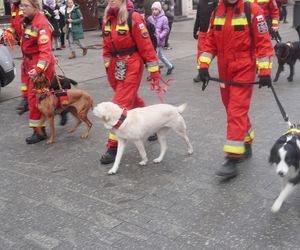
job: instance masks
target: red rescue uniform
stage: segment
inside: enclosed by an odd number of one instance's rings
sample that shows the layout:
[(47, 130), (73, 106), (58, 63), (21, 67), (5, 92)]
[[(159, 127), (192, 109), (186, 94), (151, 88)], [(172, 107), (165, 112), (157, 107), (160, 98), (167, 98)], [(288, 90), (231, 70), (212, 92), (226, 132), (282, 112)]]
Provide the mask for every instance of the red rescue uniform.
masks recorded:
[(249, 0), (249, 2), (256, 3), (263, 9), (263, 13), (267, 21), (269, 27), (273, 27), (278, 28), (279, 23), (279, 19), (280, 15), (279, 9), (277, 5), (276, 0)]
[[(108, 80), (114, 91), (113, 102), (117, 104), (122, 108), (131, 109), (145, 106), (144, 100), (138, 96), (138, 90), (141, 82), (145, 63), (149, 72), (159, 72), (159, 67), (158, 58), (153, 46), (143, 18), (138, 12), (132, 12), (132, 26), (131, 31), (127, 22), (120, 24), (117, 23), (117, 17), (114, 15), (108, 15), (107, 20), (104, 21), (103, 28), (103, 56), (105, 67), (106, 67)], [(117, 145), (117, 137), (110, 133), (109, 138), (108, 148), (115, 148)]]
[(25, 77), (27, 78), (29, 110), (29, 126), (33, 128), (36, 127), (40, 127), (44, 126), (43, 122), (41, 118), (41, 114), (37, 107), (37, 102), (35, 96), (33, 92), (34, 85), (30, 78), (29, 79), (28, 72), (34, 68), (38, 74), (44, 73), (51, 83), (54, 78), (55, 70), (55, 59), (52, 53), (52, 39), (51, 28), (47, 19), (42, 12), (38, 12), (31, 21), (24, 22), (21, 39), (21, 47), (23, 54), (23, 65)]
[[(255, 4), (250, 3), (251, 18), (251, 25), (248, 24), (244, 9), (244, 2), (239, 0), (234, 6), (225, 6), (222, 0), (216, 10), (215, 16), (211, 20), (210, 27), (206, 39), (205, 48), (205, 52), (200, 55), (200, 68), (208, 68), (214, 56), (218, 56), (218, 69), (220, 78), (240, 82), (254, 82), (256, 77), (256, 59), (260, 76), (267, 76), (271, 74), (273, 49), (262, 9)], [(222, 100), (226, 110), (227, 116), (227, 140), (223, 150), (228, 154), (235, 154), (240, 155), (245, 152), (245, 143), (251, 144), (254, 137), (254, 134), (248, 114), (253, 89), (253, 85), (239, 85), (221, 84), (220, 88)]]

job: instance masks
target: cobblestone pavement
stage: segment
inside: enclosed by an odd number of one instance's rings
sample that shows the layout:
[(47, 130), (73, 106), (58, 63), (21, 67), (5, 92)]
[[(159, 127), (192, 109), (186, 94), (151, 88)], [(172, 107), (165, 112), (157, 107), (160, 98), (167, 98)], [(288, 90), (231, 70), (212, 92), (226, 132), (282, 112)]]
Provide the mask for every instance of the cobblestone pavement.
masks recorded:
[[(99, 155), (105, 151), (107, 132), (97, 118), (90, 113), (94, 125), (88, 140), (82, 140), (80, 136), (84, 126), (73, 134), (68, 134), (67, 129), (73, 125), (74, 121), (71, 117), (65, 128), (57, 124), (56, 142), (49, 146), (44, 143), (28, 146), (23, 139), (30, 134), (26, 116), (17, 116), (14, 109), (20, 99), (14, 97), (13, 88), (3, 89), (0, 105), (0, 160), (0, 249), (171, 249), (299, 249), (300, 195), (296, 192), (290, 196), (279, 213), (275, 215), (270, 212), (270, 208), (280, 189), (280, 181), (272, 167), (268, 163), (269, 150), (277, 138), (288, 129), (281, 116), (270, 89), (255, 89), (250, 113), (256, 136), (253, 147), (254, 155), (250, 160), (239, 166), (240, 176), (225, 183), (214, 176), (214, 171), (223, 161), (222, 148), (225, 136), (225, 114), (220, 99), (218, 85), (212, 82), (203, 93), (200, 86), (193, 84), (192, 79), (195, 75), (195, 50), (192, 54), (194, 43), (191, 39), (192, 22), (175, 23), (172, 38), (173, 50), (166, 52), (175, 65), (173, 80), (164, 102), (178, 105), (184, 102), (188, 103), (187, 109), (183, 114), (187, 124), (189, 136), (194, 147), (194, 155), (187, 156), (185, 143), (171, 131), (168, 136), (169, 149), (162, 164), (154, 164), (150, 161), (159, 154), (158, 142), (145, 142), (150, 164), (143, 167), (137, 165), (140, 159), (136, 148), (130, 144), (126, 150), (118, 174), (113, 176), (106, 175), (111, 166), (101, 166), (98, 160)], [(78, 58), (77, 61), (62, 63), (69, 76), (73, 74), (82, 81), (78, 86), (92, 94), (96, 103), (112, 99), (112, 93), (105, 78), (100, 60), (98, 64), (99, 72), (88, 78), (84, 79), (95, 63), (97, 50), (90, 50), (87, 58)], [(274, 84), (277, 93), (292, 121), (299, 124), (300, 88), (299, 62), (297, 63), (295, 81), (289, 84), (286, 80), (288, 70), (282, 73), (278, 83)], [(148, 104), (158, 103), (158, 100), (144, 80), (140, 93)], [(281, 31), (286, 40), (296, 39), (296, 33), (288, 25)], [(211, 70), (211, 75), (216, 75), (215, 65)], [(96, 33), (90, 33), (94, 38)]]

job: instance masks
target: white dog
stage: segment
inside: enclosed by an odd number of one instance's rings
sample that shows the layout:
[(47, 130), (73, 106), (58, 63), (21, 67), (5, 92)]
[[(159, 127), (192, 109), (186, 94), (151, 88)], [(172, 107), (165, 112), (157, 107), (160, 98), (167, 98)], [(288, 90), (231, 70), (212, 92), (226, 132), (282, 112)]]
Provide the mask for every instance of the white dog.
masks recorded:
[(113, 167), (109, 170), (108, 174), (114, 174), (117, 172), (127, 141), (133, 141), (138, 150), (142, 160), (139, 164), (142, 165), (146, 165), (148, 161), (143, 142), (144, 139), (153, 134), (157, 133), (158, 140), (161, 148), (159, 157), (153, 160), (154, 163), (159, 163), (162, 161), (167, 149), (166, 132), (171, 128), (184, 139), (187, 145), (189, 155), (193, 153), (193, 148), (186, 133), (186, 124), (181, 114), (186, 107), (186, 103), (178, 107), (166, 104), (160, 104), (149, 106), (142, 108), (138, 108), (126, 111), (122, 109), (117, 105), (111, 102), (102, 102), (94, 108), (93, 113), (100, 118), (104, 125), (108, 129), (113, 129), (114, 133), (118, 136), (118, 146), (117, 153)]

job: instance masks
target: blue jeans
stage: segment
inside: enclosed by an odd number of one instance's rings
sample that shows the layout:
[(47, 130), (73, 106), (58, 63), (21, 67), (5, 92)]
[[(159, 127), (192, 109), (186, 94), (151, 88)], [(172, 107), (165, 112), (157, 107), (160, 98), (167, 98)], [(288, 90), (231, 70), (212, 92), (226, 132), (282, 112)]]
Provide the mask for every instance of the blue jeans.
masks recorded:
[(171, 69), (173, 66), (171, 63), (163, 54), (160, 47), (157, 47), (157, 53), (160, 60), (166, 65), (168, 69)]

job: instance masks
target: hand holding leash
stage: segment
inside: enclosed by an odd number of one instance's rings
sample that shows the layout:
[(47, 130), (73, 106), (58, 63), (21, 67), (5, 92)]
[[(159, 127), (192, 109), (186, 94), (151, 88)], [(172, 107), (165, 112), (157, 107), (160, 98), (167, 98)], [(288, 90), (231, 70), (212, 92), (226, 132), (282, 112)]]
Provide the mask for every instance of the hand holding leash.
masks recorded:
[(202, 91), (204, 91), (208, 84), (210, 79), (210, 74), (209, 76), (208, 68), (201, 68), (203, 69), (199, 69), (199, 73), (201, 81), (203, 82), (202, 87)]
[[(149, 80), (150, 85), (150, 89), (153, 90), (161, 102), (162, 103), (163, 103), (163, 99), (160, 94), (162, 93), (166, 93), (167, 92), (167, 88), (169, 85), (170, 79), (169, 79), (165, 81), (165, 80), (161, 78), (159, 71), (155, 71), (157, 72), (151, 72), (150, 77), (150, 82)], [(160, 84), (161, 82), (162, 84), (162, 85)]]
[(13, 48), (15, 43), (15, 38), (11, 32), (7, 30), (6, 29), (0, 38), (0, 41), (4, 41), (2, 42), (7, 45), (11, 48)]
[(271, 87), (272, 83), (271, 77), (269, 75), (267, 76), (259, 76), (259, 88), (261, 88), (267, 86), (269, 88)]

